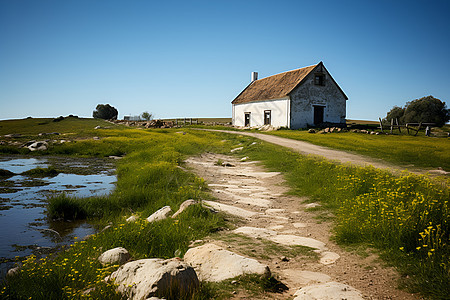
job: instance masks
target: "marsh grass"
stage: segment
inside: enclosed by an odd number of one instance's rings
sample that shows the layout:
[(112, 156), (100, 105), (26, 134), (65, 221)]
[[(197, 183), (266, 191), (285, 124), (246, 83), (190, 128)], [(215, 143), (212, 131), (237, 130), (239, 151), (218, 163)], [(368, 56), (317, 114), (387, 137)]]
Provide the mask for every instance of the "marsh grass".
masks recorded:
[[(85, 240), (77, 242), (66, 250), (43, 258), (30, 257), (25, 260), (18, 275), (9, 278), (0, 285), (0, 298), (13, 299), (27, 298), (66, 299), (82, 298), (84, 290), (96, 288), (87, 296), (94, 299), (119, 299), (114, 287), (102, 280), (118, 266), (102, 267), (96, 259), (102, 252), (115, 247), (125, 247), (135, 259), (144, 258), (170, 258), (176, 256), (183, 256), (191, 240), (200, 239), (226, 226), (223, 217), (219, 214), (213, 214), (199, 205), (191, 206), (175, 219), (170, 218), (156, 223), (148, 223), (144, 219), (163, 206), (170, 205), (173, 211), (178, 210), (180, 204), (187, 199), (198, 200), (209, 197), (204, 180), (180, 168), (185, 157), (206, 151), (229, 152), (232, 142), (222, 142), (220, 137), (210, 133), (186, 130), (188, 134), (182, 135), (173, 130), (141, 130), (120, 128), (101, 131), (104, 137), (97, 141), (89, 139), (54, 146), (49, 149), (48, 154), (69, 154), (79, 156), (90, 156), (103, 157), (116, 154), (126, 154), (123, 159), (117, 161), (116, 170), (118, 179), (115, 190), (108, 196), (84, 198), (71, 197), (63, 194), (48, 199), (48, 217), (69, 220), (86, 218), (101, 228), (112, 223), (112, 227), (96, 234)], [(131, 214), (140, 215), (140, 221), (133, 223), (125, 223), (125, 218)], [(209, 288), (194, 294), (193, 299), (203, 299)]]
[(449, 258), (450, 210), (449, 204), (450, 194), (448, 186), (426, 176), (414, 175), (405, 171), (401, 176), (395, 176), (388, 172), (370, 167), (361, 167), (337, 164), (310, 156), (303, 156), (270, 144), (259, 144), (244, 149), (241, 154), (262, 162), (271, 170), (283, 172), (294, 194), (310, 197), (311, 201), (320, 201), (323, 207), (333, 212), (335, 224), (335, 239), (342, 244), (368, 243), (381, 250), (385, 258), (399, 268), (403, 274), (408, 275), (407, 286), (413, 290), (438, 298), (450, 294)]
[(31, 169), (26, 171), (20, 174), (23, 175), (33, 177), (53, 177), (58, 175), (60, 173), (59, 172), (55, 167), (51, 166), (50, 167), (44, 168), (36, 167), (38, 168)]

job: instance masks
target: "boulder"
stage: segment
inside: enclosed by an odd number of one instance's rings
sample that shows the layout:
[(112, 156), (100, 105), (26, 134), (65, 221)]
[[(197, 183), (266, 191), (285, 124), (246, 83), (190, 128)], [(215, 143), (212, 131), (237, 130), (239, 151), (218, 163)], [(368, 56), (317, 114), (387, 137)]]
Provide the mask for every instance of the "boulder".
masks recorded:
[(125, 248), (119, 247), (108, 250), (100, 255), (98, 259), (102, 265), (115, 264), (122, 264), (124, 263), (131, 258), (131, 256), (128, 251)]
[(187, 199), (189, 200), (184, 201), (180, 206), (178, 210), (172, 215), (172, 218), (175, 218), (180, 214), (188, 207), (192, 205), (194, 205), (198, 203), (197, 201), (192, 199)]
[(19, 266), (15, 266), (17, 267), (14, 267), (8, 270), (6, 276), (8, 277), (12, 277), (16, 276), (19, 272), (20, 271), (20, 267)]
[(311, 129), (308, 130), (308, 133), (316, 133), (316, 131), (315, 130), (311, 128)]
[(294, 295), (295, 296), (294, 300), (340, 300), (344, 299), (349, 300), (362, 300), (364, 299), (361, 292), (352, 287), (345, 284), (340, 283), (336, 282), (328, 282), (326, 283), (312, 285), (304, 287), (297, 291)]
[(126, 222), (131, 223), (133, 223), (137, 221), (138, 219), (139, 218), (135, 215), (133, 215), (129, 217), (126, 219)]
[(48, 143), (44, 141), (36, 141), (38, 142), (34, 142), (27, 146), (25, 147), (27, 148), (31, 151), (44, 151), (48, 149)]
[(189, 296), (197, 290), (199, 286), (199, 281), (196, 273), (193, 268), (188, 265), (178, 258), (164, 260), (162, 259), (155, 258), (151, 259), (143, 259), (127, 263), (114, 272), (109, 276), (105, 278), (106, 281), (113, 280), (118, 285), (117, 290), (129, 299), (137, 299), (142, 300), (154, 297), (169, 299), (191, 298)]
[(271, 273), (269, 267), (261, 263), (254, 259), (244, 257), (230, 251), (226, 250), (219, 246), (210, 243), (201, 246), (189, 249), (184, 256), (184, 260), (196, 270), (201, 281), (217, 282), (245, 274), (259, 274), (268, 278)]
[(166, 219), (168, 216), (172, 211), (170, 207), (171, 206), (164, 206), (155, 212), (146, 219), (149, 222), (153, 222), (161, 220)]

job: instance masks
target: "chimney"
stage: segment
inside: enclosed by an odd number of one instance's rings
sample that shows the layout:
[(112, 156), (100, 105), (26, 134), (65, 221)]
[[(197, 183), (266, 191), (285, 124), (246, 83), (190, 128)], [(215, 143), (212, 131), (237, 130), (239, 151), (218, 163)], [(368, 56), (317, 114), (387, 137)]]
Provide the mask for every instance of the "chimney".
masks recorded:
[(257, 80), (258, 78), (258, 72), (252, 72), (251, 75), (251, 80), (252, 82)]

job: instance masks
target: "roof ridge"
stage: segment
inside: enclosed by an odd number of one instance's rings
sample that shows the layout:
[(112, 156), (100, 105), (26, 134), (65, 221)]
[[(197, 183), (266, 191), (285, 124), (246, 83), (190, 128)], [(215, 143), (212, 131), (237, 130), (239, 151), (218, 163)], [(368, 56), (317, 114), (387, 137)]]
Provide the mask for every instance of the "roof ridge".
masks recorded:
[(282, 72), (275, 74), (259, 79), (257, 80), (261, 80), (275, 76), (277, 76), (283, 74), (292, 72), (297, 71), (304, 69), (305, 69), (318, 66), (320, 63), (317, 64), (304, 67), (291, 70)]

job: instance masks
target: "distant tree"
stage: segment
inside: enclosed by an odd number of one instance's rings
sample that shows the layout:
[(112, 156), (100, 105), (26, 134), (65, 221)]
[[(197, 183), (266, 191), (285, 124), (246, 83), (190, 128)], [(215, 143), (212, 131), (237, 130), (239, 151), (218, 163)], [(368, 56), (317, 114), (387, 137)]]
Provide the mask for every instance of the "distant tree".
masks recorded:
[(405, 111), (405, 109), (401, 107), (395, 106), (387, 113), (386, 119), (385, 117), (384, 121), (387, 123), (389, 123), (392, 118), (394, 120), (398, 118), (399, 122), (401, 121)]
[(94, 118), (109, 119), (117, 119), (118, 113), (117, 109), (108, 104), (98, 104), (93, 112), (93, 116)]
[(150, 113), (146, 111), (141, 114), (141, 118), (144, 120), (150, 121), (153, 117), (154, 116)]
[(386, 117), (384, 120), (388, 122), (392, 119), (398, 118), (400, 123), (435, 123), (437, 127), (442, 127), (445, 123), (449, 121), (449, 111), (446, 107), (446, 103), (430, 95), (430, 96), (423, 97), (406, 103), (405, 107), (403, 108), (395, 106), (388, 112)]

